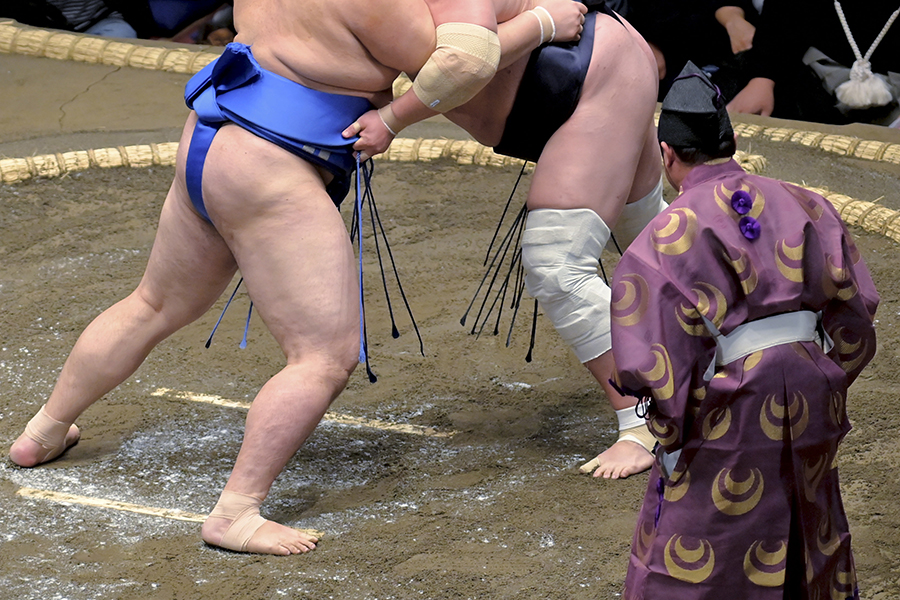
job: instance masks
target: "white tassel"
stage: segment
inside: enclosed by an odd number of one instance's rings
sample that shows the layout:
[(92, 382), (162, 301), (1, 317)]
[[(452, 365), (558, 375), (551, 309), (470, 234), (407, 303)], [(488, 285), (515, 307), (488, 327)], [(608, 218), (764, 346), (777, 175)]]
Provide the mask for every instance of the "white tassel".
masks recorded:
[(875, 50), (900, 13), (900, 7), (892, 14), (864, 56), (861, 53), (847, 22), (840, 3), (836, 0), (834, 4), (842, 26), (856, 58), (851, 68), (850, 79), (837, 87), (835, 91), (838, 100), (849, 108), (863, 109), (878, 106), (884, 106), (891, 102), (893, 98), (889, 85), (884, 77), (877, 74), (873, 74), (869, 60)]
[(882, 76), (872, 73), (870, 62), (857, 60), (853, 64), (850, 75), (850, 79), (837, 87), (835, 92), (838, 100), (845, 105), (851, 108), (862, 109), (886, 105), (892, 101), (892, 94), (887, 82)]

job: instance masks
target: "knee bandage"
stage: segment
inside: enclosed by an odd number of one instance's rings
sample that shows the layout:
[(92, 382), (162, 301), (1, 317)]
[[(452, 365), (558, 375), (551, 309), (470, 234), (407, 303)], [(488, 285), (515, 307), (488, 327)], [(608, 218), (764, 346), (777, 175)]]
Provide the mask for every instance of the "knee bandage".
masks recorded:
[(610, 300), (611, 291), (598, 274), (599, 258), (610, 236), (610, 230), (599, 216), (591, 209), (540, 209), (529, 212), (522, 240), (522, 260), (526, 272), (525, 283), (529, 294), (536, 298), (565, 342), (569, 344), (580, 361), (584, 363), (601, 355), (611, 348)]
[(446, 112), (463, 104), (476, 95), (490, 80), (496, 72), (500, 57), (500, 43), (496, 33), (484, 27), (468, 23), (444, 23), (436, 28), (436, 50), (419, 72), (413, 83), (413, 91), (425, 105), (439, 112)]
[(258, 513), (262, 501), (254, 496), (228, 491), (223, 491), (216, 505), (207, 518), (221, 518), (230, 520), (231, 524), (226, 531), (219, 546), (231, 550), (243, 552), (256, 532), (267, 520)]
[(625, 205), (612, 233), (619, 248), (623, 252), (633, 241), (653, 218), (669, 206), (663, 198), (663, 182), (661, 178), (656, 187), (646, 196), (635, 202)]

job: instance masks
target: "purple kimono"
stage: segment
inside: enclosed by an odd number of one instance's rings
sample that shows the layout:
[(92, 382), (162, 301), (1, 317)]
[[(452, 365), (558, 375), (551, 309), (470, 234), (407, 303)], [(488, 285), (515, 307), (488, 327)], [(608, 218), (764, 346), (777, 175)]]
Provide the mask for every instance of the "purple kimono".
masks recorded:
[(660, 444), (635, 532), (625, 586), (624, 599), (676, 600), (705, 598), (755, 600), (858, 598), (848, 524), (841, 500), (835, 457), (840, 442), (850, 428), (846, 412), (847, 389), (875, 353), (874, 315), (879, 299), (870, 275), (845, 225), (827, 200), (804, 189), (744, 172), (734, 161), (694, 168), (683, 182), (683, 192), (629, 247), (616, 269), (612, 290), (612, 345), (621, 385), (652, 398), (648, 414), (650, 428)]

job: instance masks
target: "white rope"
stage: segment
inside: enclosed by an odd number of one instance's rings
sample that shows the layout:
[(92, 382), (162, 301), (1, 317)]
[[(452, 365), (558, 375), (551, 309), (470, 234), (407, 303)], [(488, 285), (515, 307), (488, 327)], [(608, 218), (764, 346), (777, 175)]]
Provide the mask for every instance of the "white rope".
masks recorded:
[(893, 13), (871, 45), (865, 55), (863, 56), (850, 29), (839, 1), (835, 0), (834, 4), (840, 21), (848, 41), (852, 48), (856, 58), (850, 70), (849, 80), (841, 84), (834, 90), (839, 102), (848, 107), (862, 109), (877, 106), (887, 105), (893, 98), (893, 94), (885, 79), (873, 73), (869, 60), (877, 47), (900, 13), (900, 7)]
[(850, 30), (845, 16), (839, 1), (835, 0), (834, 4), (844, 31), (858, 61), (863, 61), (867, 63), (875, 50), (900, 13), (899, 7), (890, 17), (864, 56), (862, 55), (856, 42)]

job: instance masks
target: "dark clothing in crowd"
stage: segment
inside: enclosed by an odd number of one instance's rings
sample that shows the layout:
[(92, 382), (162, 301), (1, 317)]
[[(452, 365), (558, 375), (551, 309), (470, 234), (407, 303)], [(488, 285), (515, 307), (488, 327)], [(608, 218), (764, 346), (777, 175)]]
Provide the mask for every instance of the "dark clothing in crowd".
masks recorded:
[(664, 97), (674, 79), (689, 60), (700, 67), (719, 64), (732, 56), (730, 39), (726, 30), (716, 19), (715, 11), (723, 6), (737, 6), (744, 9), (746, 19), (753, 24), (757, 14), (749, 0), (629, 0), (628, 5), (629, 11), (626, 17), (648, 42), (656, 46), (665, 55), (667, 75), (660, 83), (660, 100)]
[[(804, 64), (803, 57), (811, 45), (847, 68), (852, 66), (856, 58), (838, 17), (833, 0), (766, 0), (758, 21), (752, 48), (738, 55), (712, 77), (730, 101), (752, 78), (763, 77), (775, 81), (775, 98), (774, 117), (839, 124), (854, 122), (877, 122), (884, 115), (889, 115), (897, 106), (896, 100), (889, 106), (843, 112), (836, 107), (837, 99), (824, 88), (812, 69)], [(851, 32), (861, 52), (865, 54), (898, 5), (897, 0), (870, 0), (863, 2), (844, 0), (841, 5)], [(900, 73), (900, 19), (897, 20), (877, 47), (870, 60), (874, 74)]]

